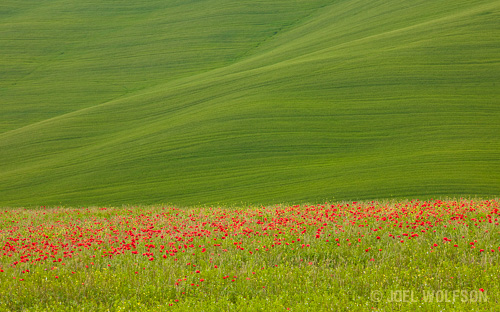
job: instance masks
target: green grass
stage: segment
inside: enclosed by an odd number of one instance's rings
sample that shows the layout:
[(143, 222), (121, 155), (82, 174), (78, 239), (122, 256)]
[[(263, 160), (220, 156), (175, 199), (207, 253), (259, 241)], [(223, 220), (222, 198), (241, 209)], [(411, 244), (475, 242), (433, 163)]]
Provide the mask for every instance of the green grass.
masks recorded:
[(172, 207), (148, 206), (93, 208), (65, 208), (3, 209), (0, 213), (0, 311), (330, 311), (497, 311), (500, 301), (500, 265), (499, 200), (459, 200), (443, 201), (341, 202), (323, 205), (177, 209)]
[(485, 0), (463, 1), (305, 1), (116, 1), (112, 3), (61, 0), (57, 1), (2, 1), (0, 12), (0, 206), (59, 205), (149, 204), (167, 202), (181, 205), (292, 202), (344, 199), (500, 194), (500, 1)]

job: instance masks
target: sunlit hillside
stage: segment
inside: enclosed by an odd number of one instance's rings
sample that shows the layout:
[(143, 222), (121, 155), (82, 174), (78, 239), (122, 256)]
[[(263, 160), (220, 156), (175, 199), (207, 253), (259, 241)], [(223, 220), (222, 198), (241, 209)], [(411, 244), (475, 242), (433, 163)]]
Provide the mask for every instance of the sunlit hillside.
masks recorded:
[(0, 206), (173, 203), (177, 205), (293, 202), (374, 198), (500, 194), (500, 0), (437, 1), (356, 0), (240, 1), (212, 0), (185, 1), (167, 0), (73, 1), (69, 0), (23, 1), (5, 0), (0, 5)]

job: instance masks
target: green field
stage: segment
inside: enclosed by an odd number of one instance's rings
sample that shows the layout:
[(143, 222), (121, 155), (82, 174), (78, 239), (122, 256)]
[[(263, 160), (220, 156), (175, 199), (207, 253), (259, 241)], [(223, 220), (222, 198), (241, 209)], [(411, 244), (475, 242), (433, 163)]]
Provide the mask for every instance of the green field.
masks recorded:
[(228, 208), (214, 207), (199, 207), (190, 209), (158, 206), (67, 208), (3, 208), (0, 214), (0, 311), (242, 311), (246, 312), (283, 311), (309, 312), (338, 311), (497, 311), (500, 304), (500, 234), (499, 230), (500, 202), (498, 198), (490, 200), (469, 199), (420, 201), (416, 200), (381, 202), (342, 202), (307, 205)]
[(427, 0), (403, 1), (389, 0), (201, 1), (155, 0), (141, 1), (3, 0), (0, 4), (0, 206), (71, 205), (106, 205), (172, 203), (177, 205), (300, 202), (357, 199), (470, 195), (500, 195), (500, 0)]

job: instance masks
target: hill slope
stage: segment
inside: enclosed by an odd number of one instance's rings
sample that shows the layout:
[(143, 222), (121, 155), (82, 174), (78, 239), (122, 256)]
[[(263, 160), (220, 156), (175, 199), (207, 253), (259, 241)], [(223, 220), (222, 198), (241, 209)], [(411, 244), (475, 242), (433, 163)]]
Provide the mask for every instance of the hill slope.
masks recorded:
[(410, 4), (399, 1), (223, 1), (120, 1), (109, 5), (62, 0), (56, 1), (7, 2), (0, 6), (1, 73), (0, 91), (0, 205), (66, 204), (70, 205), (154, 203), (169, 202), (183, 205), (244, 202), (260, 203), (402, 196), (487, 195), (500, 194), (500, 22), (500, 1), (414, 1)]

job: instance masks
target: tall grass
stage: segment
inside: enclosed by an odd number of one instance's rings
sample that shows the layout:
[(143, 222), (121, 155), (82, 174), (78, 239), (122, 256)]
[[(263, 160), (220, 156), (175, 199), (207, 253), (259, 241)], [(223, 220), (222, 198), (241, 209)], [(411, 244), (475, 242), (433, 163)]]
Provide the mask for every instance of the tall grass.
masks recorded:
[[(68, 208), (4, 209), (0, 215), (0, 241), (2, 248), (0, 255), (0, 309), (5, 310), (108, 310), (113, 311), (152, 310), (183, 311), (195, 309), (201, 311), (233, 310), (244, 311), (360, 311), (375, 310), (380, 311), (449, 310), (494, 311), (499, 303), (499, 200), (473, 200), (461, 199), (444, 201), (340, 202), (332, 204), (235, 208), (176, 209), (171, 207)], [(460, 296), (452, 298), (453, 291)]]

